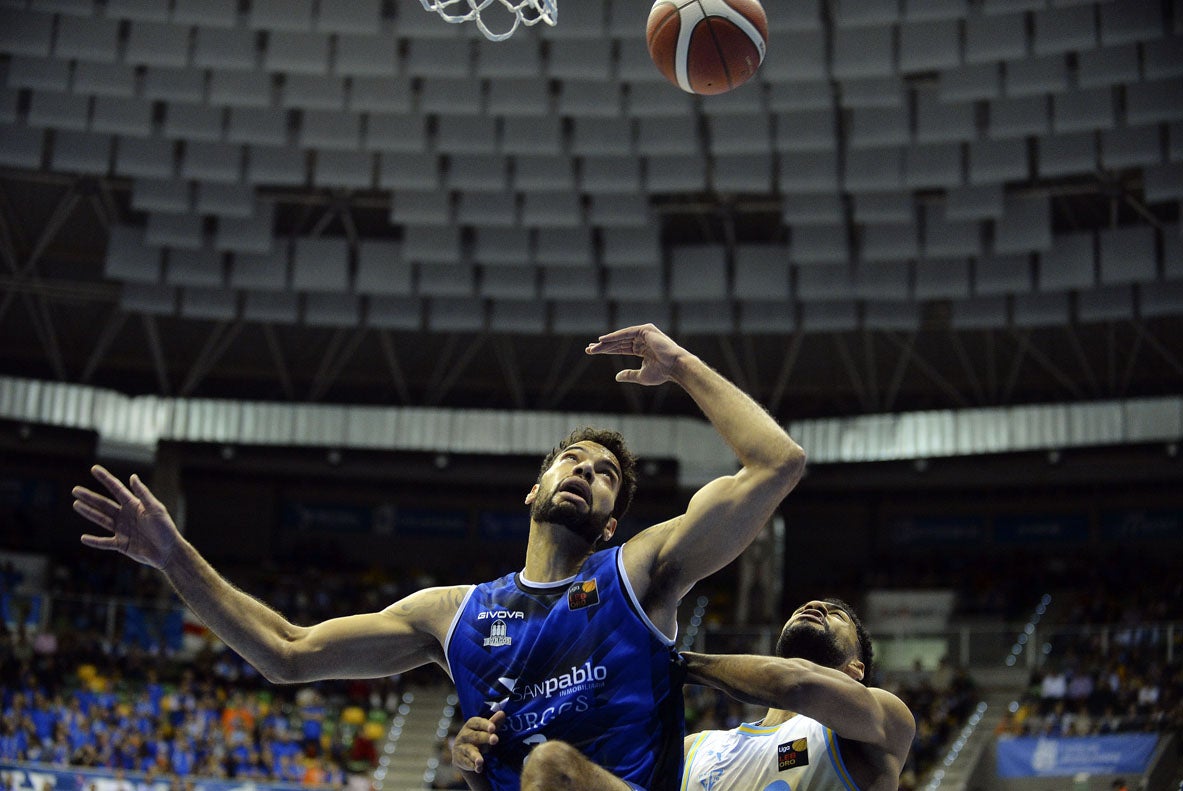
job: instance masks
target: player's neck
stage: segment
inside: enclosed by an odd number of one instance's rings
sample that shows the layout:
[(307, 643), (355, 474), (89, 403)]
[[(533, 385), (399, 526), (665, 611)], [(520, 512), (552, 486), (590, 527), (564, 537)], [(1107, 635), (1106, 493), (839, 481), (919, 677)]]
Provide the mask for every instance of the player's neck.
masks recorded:
[(782, 724), (797, 715), (797, 713), (774, 708), (770, 708), (761, 722), (761, 725), (765, 727), (774, 727)]
[(592, 552), (594, 548), (576, 534), (561, 525), (532, 522), (525, 563), (523, 571), (528, 580), (539, 583), (558, 581), (575, 575)]

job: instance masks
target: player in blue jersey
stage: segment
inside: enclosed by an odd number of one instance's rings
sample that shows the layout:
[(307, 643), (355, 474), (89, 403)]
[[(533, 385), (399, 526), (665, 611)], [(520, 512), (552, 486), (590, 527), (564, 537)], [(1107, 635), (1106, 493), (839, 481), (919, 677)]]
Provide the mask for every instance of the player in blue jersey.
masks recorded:
[(613, 535), (635, 487), (634, 460), (615, 432), (574, 433), (551, 454), (525, 500), (530, 507), (530, 531), (523, 570), (486, 584), (431, 588), (415, 592), (381, 611), (332, 619), (312, 626), (298, 626), (222, 578), (180, 534), (165, 508), (134, 474), (128, 487), (98, 465), (91, 471), (112, 497), (76, 486), (74, 510), (111, 535), (83, 535), (86, 546), (117, 551), (163, 572), (185, 602), (215, 633), (274, 683), (387, 676), (434, 661), (457, 681), (463, 715), (506, 718), (506, 749), (486, 763), (486, 777), (497, 791), (553, 791), (556, 776), (571, 791), (676, 788), (681, 758), (681, 681), (671, 668), (677, 604), (696, 582), (731, 562), (745, 549), (804, 472), (804, 452), (758, 404), (651, 324), (609, 332), (587, 347), (588, 354), (634, 355), (641, 366), (617, 373), (616, 381), (652, 386), (671, 381), (685, 389), (740, 460), (740, 470), (707, 483), (690, 499), (685, 513), (644, 530), (619, 547), (597, 552)]
[[(728, 730), (711, 730), (686, 736), (684, 746), (686, 757), (680, 791), (722, 791), (729, 789), (772, 791), (896, 791), (915, 731), (915, 720), (903, 701), (886, 690), (866, 685), (873, 658), (871, 640), (852, 609), (839, 599), (811, 600), (796, 610), (783, 627), (774, 656), (682, 654), (688, 681), (716, 687), (745, 702), (769, 707), (763, 719)], [(483, 764), (499, 751), (505, 735), (504, 714), (468, 719), (455, 741), (452, 758), (474, 791), (486, 789)]]

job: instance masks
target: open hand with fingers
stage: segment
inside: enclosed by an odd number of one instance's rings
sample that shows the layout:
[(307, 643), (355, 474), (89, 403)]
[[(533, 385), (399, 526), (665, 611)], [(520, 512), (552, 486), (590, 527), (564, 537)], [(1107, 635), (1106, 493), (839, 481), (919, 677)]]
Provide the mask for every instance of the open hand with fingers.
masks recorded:
[(127, 486), (102, 466), (96, 465), (91, 468), (92, 474), (114, 498), (108, 497), (81, 486), (72, 488), (74, 511), (112, 534), (108, 536), (84, 534), (80, 538), (84, 545), (97, 549), (118, 551), (143, 564), (159, 569), (164, 569), (182, 538), (174, 522), (166, 509), (136, 474), (132, 475)]
[(642, 360), (640, 369), (628, 369), (618, 372), (615, 378), (617, 382), (629, 382), (651, 386), (677, 379), (678, 367), (690, 354), (653, 324), (646, 324), (621, 329), (599, 337), (597, 341), (589, 344), (586, 349), (587, 354), (613, 354), (638, 356)]
[(499, 738), (496, 732), (507, 716), (503, 710), (492, 714), (489, 718), (471, 717), (466, 721), (454, 740), (452, 751), (452, 763), (462, 771), (481, 773), (484, 767), (484, 754), (498, 743)]

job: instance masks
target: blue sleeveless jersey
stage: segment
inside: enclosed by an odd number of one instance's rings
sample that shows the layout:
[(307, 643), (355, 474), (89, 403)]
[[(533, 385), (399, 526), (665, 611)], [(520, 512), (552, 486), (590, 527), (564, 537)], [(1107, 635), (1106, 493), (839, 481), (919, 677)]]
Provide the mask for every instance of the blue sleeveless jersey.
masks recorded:
[(474, 587), (460, 608), (450, 628), (445, 647), (450, 672), (455, 683), (463, 717), (487, 716), (503, 708), (508, 716), (499, 733), (499, 744), (486, 755), (485, 775), (496, 791), (519, 790), (521, 766), (532, 746), (547, 740), (564, 740), (619, 777), (649, 791), (677, 789), (681, 773), (683, 722), (682, 676), (672, 644), (645, 616), (621, 567), (620, 547), (593, 553), (576, 576), (556, 583), (532, 584), (516, 573)]

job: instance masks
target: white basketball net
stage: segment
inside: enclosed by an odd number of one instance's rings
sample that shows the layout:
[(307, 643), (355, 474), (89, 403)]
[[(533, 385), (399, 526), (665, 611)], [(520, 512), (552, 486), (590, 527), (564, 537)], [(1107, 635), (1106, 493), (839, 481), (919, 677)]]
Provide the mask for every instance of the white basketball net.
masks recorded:
[[(532, 26), (541, 21), (552, 26), (557, 22), (557, 0), (421, 0), (423, 7), (429, 11), (436, 11), (446, 22), (455, 23), (474, 21), (483, 35), (491, 41), (500, 41), (510, 38), (520, 25)], [(496, 32), (488, 28), (480, 15), (491, 7), (496, 7), (508, 12), (513, 18), (512, 26), (505, 32)]]

